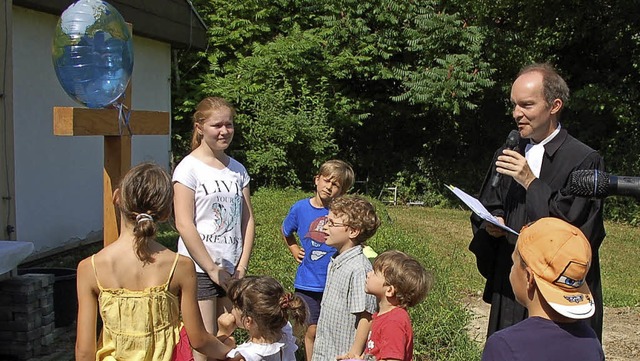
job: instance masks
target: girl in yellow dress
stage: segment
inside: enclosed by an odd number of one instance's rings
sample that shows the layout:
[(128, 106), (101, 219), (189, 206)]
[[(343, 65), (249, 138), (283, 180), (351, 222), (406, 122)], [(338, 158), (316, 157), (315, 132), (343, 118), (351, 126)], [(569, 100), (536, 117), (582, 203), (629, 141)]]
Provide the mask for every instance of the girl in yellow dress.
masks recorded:
[[(171, 214), (173, 195), (171, 180), (167, 172), (158, 166), (150, 163), (143, 163), (131, 169), (122, 180), (120, 188), (114, 192), (114, 201), (120, 212), (121, 234), (117, 240), (92, 256), (79, 262), (77, 276), (78, 307), (76, 352), (76, 360), (87, 360), (170, 361), (183, 323), (192, 347), (212, 358), (223, 359), (230, 348), (205, 331), (196, 296), (196, 279), (194, 263), (190, 258), (176, 254), (156, 241), (156, 221), (166, 221)], [(96, 343), (96, 323), (98, 311), (103, 321), (103, 328), (100, 338)]]

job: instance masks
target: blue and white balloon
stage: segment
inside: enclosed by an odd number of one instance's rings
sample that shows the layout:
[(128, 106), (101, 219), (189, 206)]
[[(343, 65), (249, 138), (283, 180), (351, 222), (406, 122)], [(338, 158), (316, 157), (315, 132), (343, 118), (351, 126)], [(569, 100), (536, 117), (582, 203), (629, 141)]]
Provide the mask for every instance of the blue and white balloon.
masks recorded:
[(133, 54), (132, 35), (122, 16), (113, 6), (102, 0), (79, 0), (68, 7), (62, 14), (56, 28), (53, 42), (52, 57), (56, 74), (60, 83), (67, 94), (80, 103), (90, 108), (103, 108), (115, 102), (125, 91), (133, 71)]

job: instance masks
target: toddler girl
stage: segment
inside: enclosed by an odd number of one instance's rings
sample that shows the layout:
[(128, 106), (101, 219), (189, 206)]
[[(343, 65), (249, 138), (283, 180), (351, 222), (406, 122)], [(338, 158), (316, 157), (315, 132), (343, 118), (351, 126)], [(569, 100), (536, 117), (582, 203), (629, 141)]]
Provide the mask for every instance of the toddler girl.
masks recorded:
[(306, 319), (306, 306), (300, 297), (285, 292), (281, 284), (276, 280), (267, 276), (258, 277), (254, 276), (249, 276), (239, 280), (231, 281), (228, 291), (228, 295), (233, 305), (232, 312), (221, 315), (218, 321), (219, 332), (217, 336), (230, 335), (236, 327), (246, 329), (249, 335), (249, 340), (229, 352), (226, 356), (235, 361), (241, 360), (252, 361), (296, 361), (295, 352), (297, 348), (291, 325), (288, 321), (290, 315), (296, 323), (303, 325)]

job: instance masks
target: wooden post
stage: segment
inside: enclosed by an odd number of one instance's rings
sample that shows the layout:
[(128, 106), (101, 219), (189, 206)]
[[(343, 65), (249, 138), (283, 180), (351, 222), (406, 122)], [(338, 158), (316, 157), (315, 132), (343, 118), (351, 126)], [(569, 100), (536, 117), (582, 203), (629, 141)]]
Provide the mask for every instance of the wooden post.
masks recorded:
[[(100, 135), (104, 137), (103, 184), (103, 225), (104, 247), (117, 239), (119, 234), (119, 216), (112, 200), (113, 191), (118, 185), (121, 179), (131, 166), (131, 136), (125, 126), (120, 135), (118, 109), (97, 109), (66, 107), (54, 107), (53, 116), (53, 127), (55, 135), (64, 136), (77, 136)], [(148, 111), (137, 111), (131, 110), (129, 122), (132, 134), (137, 135), (162, 135), (169, 134), (170, 121), (168, 112)], [(131, 80), (125, 93), (125, 106), (131, 109)]]

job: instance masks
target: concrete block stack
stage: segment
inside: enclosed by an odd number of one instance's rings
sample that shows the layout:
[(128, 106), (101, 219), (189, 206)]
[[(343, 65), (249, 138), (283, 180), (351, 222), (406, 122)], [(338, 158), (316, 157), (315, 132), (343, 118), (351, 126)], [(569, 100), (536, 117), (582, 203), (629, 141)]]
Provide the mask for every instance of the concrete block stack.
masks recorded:
[(50, 353), (54, 343), (54, 337), (55, 321), (53, 289), (54, 283), (54, 274), (25, 274), (0, 281), (0, 359), (9, 358), (16, 360), (28, 360), (37, 356)]

